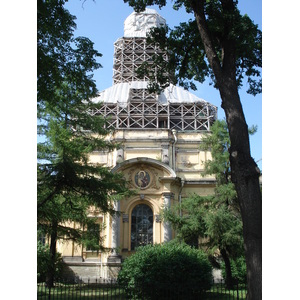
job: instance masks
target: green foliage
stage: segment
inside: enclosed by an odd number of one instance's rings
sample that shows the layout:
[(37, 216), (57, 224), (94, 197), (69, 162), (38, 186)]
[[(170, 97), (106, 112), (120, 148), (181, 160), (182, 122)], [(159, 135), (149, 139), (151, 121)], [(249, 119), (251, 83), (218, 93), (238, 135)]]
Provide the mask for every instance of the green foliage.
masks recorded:
[[(104, 120), (98, 116), (93, 116), (89, 113), (101, 106), (92, 102), (91, 97), (96, 96), (96, 88), (91, 72), (101, 66), (96, 60), (101, 54), (93, 48), (93, 44), (89, 39), (82, 37), (74, 37), (75, 19), (64, 7), (65, 1), (57, 0), (46, 1), (38, 0), (38, 106), (38, 133), (44, 137), (45, 141), (38, 143), (38, 227), (50, 236), (55, 231), (58, 238), (70, 239), (84, 243), (88, 240), (84, 229), (96, 220), (88, 217), (88, 207), (93, 206), (100, 209), (105, 213), (114, 214), (112, 200), (127, 193), (126, 183), (121, 174), (112, 174), (109, 169), (98, 165), (91, 165), (88, 160), (89, 154), (94, 151), (101, 151), (108, 152), (117, 146), (104, 140), (107, 133)], [(75, 228), (69, 221), (79, 222), (82, 228)], [(98, 240), (96, 236), (91, 240)]]
[[(168, 220), (176, 230), (178, 238), (193, 246), (200, 247), (205, 247), (208, 253), (213, 256), (220, 252), (223, 260), (227, 263), (227, 271), (229, 272), (231, 268), (229, 258), (236, 258), (244, 255), (243, 242), (243, 230), (241, 216), (237, 200), (237, 195), (234, 184), (231, 181), (231, 173), (228, 150), (230, 146), (228, 129), (225, 121), (216, 121), (211, 128), (211, 132), (203, 137), (201, 145), (201, 150), (205, 151), (209, 150), (212, 156), (211, 160), (205, 162), (205, 169), (203, 174), (215, 175), (217, 182), (214, 195), (208, 196), (201, 196), (194, 194), (187, 198), (183, 198), (181, 204), (164, 211), (164, 218)], [(232, 285), (232, 279), (228, 273), (226, 280), (228, 287)]]
[[(198, 197), (196, 194), (191, 197), (187, 198), (183, 200), (181, 205), (173, 206), (169, 209), (165, 209), (163, 212), (163, 218), (167, 220), (171, 223), (177, 234), (177, 239), (181, 240), (190, 245), (198, 248), (198, 241), (200, 237), (205, 237), (205, 221), (203, 217), (206, 213), (208, 209), (207, 205), (210, 197)], [(179, 214), (179, 210), (181, 210), (181, 214)]]
[[(50, 250), (48, 245), (43, 245), (41, 241), (37, 241), (37, 282), (41, 282), (45, 281), (47, 273), (48, 273), (52, 263), (51, 258)], [(55, 265), (54, 269), (55, 271), (54, 276), (55, 280), (61, 279), (61, 275), (63, 267), (63, 262), (60, 254), (58, 252), (55, 257), (54, 265)]]
[[(233, 279), (239, 283), (239, 284), (246, 283), (247, 281), (247, 273), (245, 257), (242, 256), (234, 259), (230, 259), (231, 269)], [(221, 267), (222, 273), (223, 278), (226, 280), (227, 275), (225, 269), (225, 265), (222, 261), (221, 263)]]
[[(190, 245), (197, 247), (205, 247), (210, 254), (214, 255), (217, 249), (226, 249), (232, 257), (243, 254), (242, 222), (239, 214), (234, 208), (218, 201), (220, 200), (214, 196), (201, 197), (201, 196), (195, 194), (190, 197), (183, 200), (181, 206), (175, 206), (163, 212), (163, 217), (170, 222), (177, 233), (177, 238), (185, 242)], [(180, 208), (182, 215), (178, 214)], [(199, 245), (199, 239), (202, 239), (201, 243)]]
[(200, 145), (200, 149), (203, 151), (211, 151), (212, 159), (205, 162), (203, 175), (215, 175), (218, 183), (218, 185), (227, 184), (230, 180), (230, 169), (229, 154), (230, 140), (227, 125), (224, 120), (217, 120), (211, 127), (211, 133), (204, 135), (204, 136)]
[(241, 255), (243, 251), (242, 224), (241, 217), (233, 212), (228, 205), (224, 204), (220, 204), (216, 207), (212, 207), (211, 210), (204, 217), (206, 228), (205, 234), (209, 239), (208, 243), (212, 248), (217, 247), (220, 249), (225, 249), (233, 258), (237, 255)]
[[(209, 150), (212, 156), (211, 160), (205, 162), (205, 166), (203, 174), (216, 175), (217, 183), (215, 190), (215, 195), (207, 196), (192, 195), (188, 198), (183, 198), (180, 206), (176, 206), (169, 210), (164, 210), (164, 217), (171, 222), (178, 233), (178, 237), (188, 243), (194, 241), (194, 245), (198, 245), (198, 238), (208, 238), (206, 245), (212, 252), (219, 248), (225, 248), (231, 252), (236, 252), (237, 248), (240, 251), (242, 247), (242, 225), (235, 188), (231, 180), (231, 174), (228, 150), (230, 146), (229, 136), (226, 122), (217, 120), (211, 128), (211, 132), (203, 137), (200, 147), (203, 151)], [(181, 215), (177, 214), (181, 209)]]
[(119, 282), (125, 289), (128, 296), (132, 299), (136, 299), (143, 294), (144, 299), (164, 299), (164, 296), (168, 295), (170, 299), (175, 299), (175, 295), (171, 294), (180, 291), (184, 292), (191, 291), (195, 293), (200, 293), (210, 288), (212, 277), (211, 272), (212, 270), (206, 254), (200, 250), (194, 249), (183, 243), (179, 243), (175, 241), (159, 245), (148, 245), (137, 249), (136, 253), (125, 259), (118, 277)]
[[(99, 230), (87, 231), (97, 220), (88, 216), (89, 208), (93, 207), (105, 213), (114, 214), (113, 200), (128, 195), (127, 183), (121, 174), (113, 174), (109, 168), (89, 163), (89, 154), (94, 151), (109, 152), (118, 145), (107, 142), (105, 136), (109, 133), (105, 128), (105, 122), (101, 117), (93, 115), (93, 111), (99, 108), (101, 104), (93, 103), (92, 99), (97, 91), (92, 72), (102, 66), (96, 61), (101, 55), (94, 47), (92, 42), (86, 37), (74, 37), (74, 31), (76, 27), (75, 18), (64, 8), (65, 0), (37, 0), (37, 80), (38, 128), (38, 134), (43, 137), (43, 142), (38, 142), (37, 189), (37, 206), (38, 228), (51, 238), (51, 258), (55, 256), (56, 241), (60, 239), (71, 240), (97, 250), (101, 248), (101, 241), (99, 235)], [(75, 222), (81, 226), (74, 226)], [(52, 260), (52, 271), (54, 262)], [(54, 283), (49, 282), (50, 286)]]
[(91, 73), (95, 69), (102, 66), (95, 60), (102, 55), (93, 48), (93, 43), (88, 39), (84, 37), (74, 37), (74, 30), (76, 29), (75, 16), (71, 15), (68, 10), (64, 9), (65, 0), (37, 0), (37, 79), (38, 113), (42, 113), (39, 108), (43, 110), (54, 105), (59, 105), (61, 98), (60, 91), (67, 81), (73, 94), (67, 101), (74, 101), (74, 93), (76, 92), (78, 105), (84, 99), (88, 99), (96, 93), (96, 86)]

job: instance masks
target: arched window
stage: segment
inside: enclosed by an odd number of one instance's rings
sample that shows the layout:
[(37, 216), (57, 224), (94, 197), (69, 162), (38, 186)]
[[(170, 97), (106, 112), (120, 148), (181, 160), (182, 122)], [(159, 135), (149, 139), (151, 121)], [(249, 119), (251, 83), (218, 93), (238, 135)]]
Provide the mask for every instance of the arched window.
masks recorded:
[(133, 209), (131, 219), (131, 250), (133, 250), (138, 247), (153, 243), (153, 213), (151, 208), (147, 205), (143, 204), (139, 204)]

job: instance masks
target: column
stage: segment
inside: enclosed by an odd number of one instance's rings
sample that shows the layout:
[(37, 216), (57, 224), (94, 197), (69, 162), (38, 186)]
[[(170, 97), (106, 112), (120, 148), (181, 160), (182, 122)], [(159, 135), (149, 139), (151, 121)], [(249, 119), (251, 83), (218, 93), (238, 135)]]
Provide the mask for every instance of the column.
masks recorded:
[[(171, 240), (172, 238), (172, 229), (170, 223), (164, 220), (163, 223), (164, 233), (164, 237), (163, 241), (166, 242)], [(171, 206), (171, 198), (175, 197), (173, 193), (163, 193), (164, 199), (164, 209), (169, 209)]]
[(127, 214), (123, 214), (122, 218), (123, 220), (123, 247), (122, 252), (124, 251), (128, 251), (129, 243), (129, 238), (128, 240), (129, 232), (129, 215)]
[[(117, 262), (121, 261), (121, 257), (116, 251), (120, 244), (120, 216), (116, 215), (115, 214), (112, 218), (112, 228), (111, 232), (112, 238), (111, 242), (112, 254), (108, 257), (108, 261), (111, 262)], [(115, 201), (114, 203), (114, 207), (115, 211), (119, 212), (120, 208), (120, 201)]]

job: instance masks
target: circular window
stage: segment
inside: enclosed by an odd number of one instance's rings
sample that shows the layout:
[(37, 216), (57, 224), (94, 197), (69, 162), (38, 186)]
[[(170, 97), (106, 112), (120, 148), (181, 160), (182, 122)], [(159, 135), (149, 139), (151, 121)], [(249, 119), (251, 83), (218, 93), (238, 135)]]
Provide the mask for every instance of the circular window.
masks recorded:
[(136, 185), (141, 188), (146, 188), (150, 183), (150, 176), (148, 172), (143, 170), (141, 170), (135, 174), (135, 176), (134, 180)]

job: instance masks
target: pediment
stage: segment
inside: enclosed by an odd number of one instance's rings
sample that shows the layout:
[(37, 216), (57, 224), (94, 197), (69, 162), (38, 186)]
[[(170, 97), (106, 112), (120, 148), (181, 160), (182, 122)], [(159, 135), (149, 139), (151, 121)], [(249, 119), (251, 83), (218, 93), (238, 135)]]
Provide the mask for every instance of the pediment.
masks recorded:
[(138, 189), (142, 190), (153, 189), (157, 190), (160, 189), (161, 183), (162, 178), (166, 179), (167, 178), (171, 181), (176, 180), (176, 174), (172, 168), (165, 164), (157, 160), (145, 157), (136, 158), (127, 160), (119, 164), (114, 168), (113, 167), (112, 172), (122, 172), (127, 180), (134, 189)]

